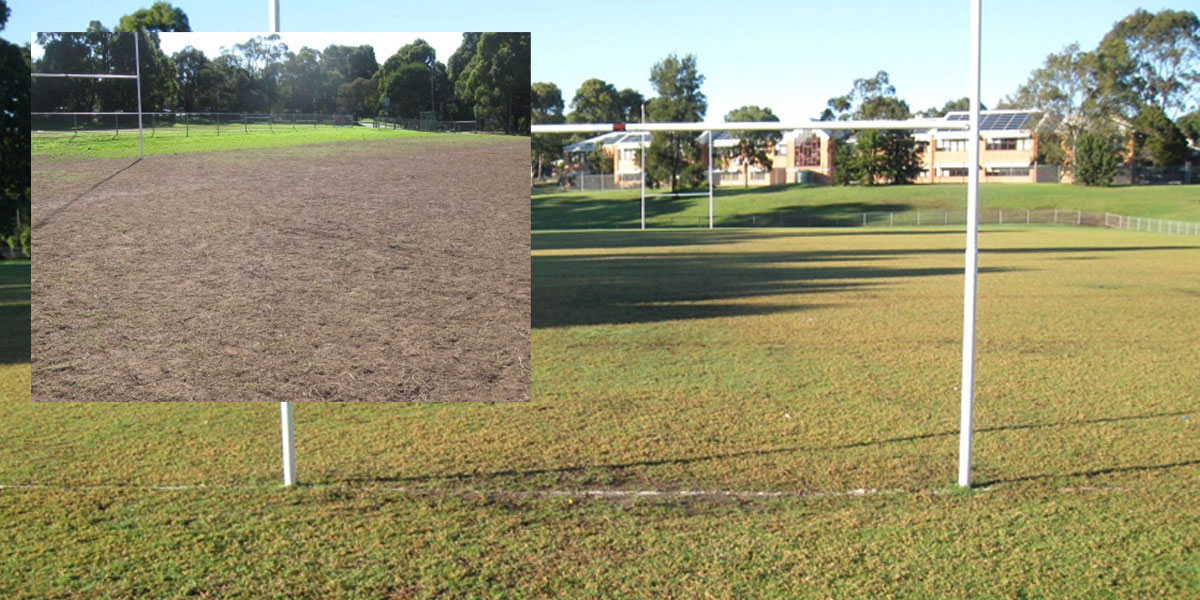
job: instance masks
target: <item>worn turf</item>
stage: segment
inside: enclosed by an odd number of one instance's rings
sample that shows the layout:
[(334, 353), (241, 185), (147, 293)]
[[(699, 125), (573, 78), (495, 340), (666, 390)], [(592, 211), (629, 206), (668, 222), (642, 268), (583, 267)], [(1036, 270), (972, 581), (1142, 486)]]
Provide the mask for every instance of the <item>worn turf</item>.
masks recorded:
[[(533, 399), (521, 404), (305, 404), (296, 408), (301, 488), (278, 490), (278, 408), (261, 404), (29, 404), (27, 366), (4, 367), (0, 421), (14, 424), (0, 459), (0, 482), (33, 487), (0, 489), (0, 591), (7, 597), (658, 597), (1193, 597), (1200, 593), (1198, 375), (1200, 324), (1200, 240), (1099, 229), (986, 229), (982, 235), (976, 492), (955, 491), (963, 232), (950, 230), (760, 230), (536, 233), (533, 237)], [(585, 490), (634, 493), (654, 489), (674, 495), (594, 496)]]
[(519, 401), (529, 399), (529, 235), (525, 180), (520, 170), (529, 144), (521, 138), (445, 136), (381, 139), (369, 142), (147, 157), (142, 161), (33, 159), (32, 218), (39, 256), (33, 270), (32, 338), (35, 401), (365, 401)]

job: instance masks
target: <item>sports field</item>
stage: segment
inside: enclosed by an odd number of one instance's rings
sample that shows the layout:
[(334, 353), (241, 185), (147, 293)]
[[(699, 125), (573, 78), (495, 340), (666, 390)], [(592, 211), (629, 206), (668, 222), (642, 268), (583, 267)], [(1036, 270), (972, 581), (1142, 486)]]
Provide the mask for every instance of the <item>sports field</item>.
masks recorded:
[[(145, 129), (143, 138), (146, 155), (193, 153), (244, 149), (288, 147), (339, 142), (356, 142), (402, 138), (422, 138), (439, 135), (415, 131), (376, 129), (364, 127), (326, 126), (296, 128), (278, 127), (272, 130), (260, 126), (247, 132), (237, 128), (227, 128), (220, 136), (207, 127), (197, 128), (187, 136), (182, 128)], [(137, 158), (139, 154), (138, 134), (136, 127), (131, 131), (122, 131), (119, 136), (102, 133), (88, 133), (73, 137), (58, 132), (46, 133), (36, 132), (31, 136), (32, 156), (73, 158), (83, 160), (98, 158)]]
[(296, 411), (301, 487), (278, 489), (277, 408), (260, 404), (34, 404), (27, 402), (28, 369), (20, 363), (4, 367), (0, 420), (12, 423), (0, 473), (0, 506), (0, 590), (10, 597), (476, 597), (1193, 597), (1200, 593), (1199, 450), (1200, 239), (1080, 228), (988, 228), (982, 233), (975, 491), (955, 489), (963, 236), (957, 229), (852, 229), (534, 233), (533, 243), (533, 401), (513, 404), (305, 404)]
[(357, 142), (150, 156), (140, 161), (34, 155), (32, 221), (39, 254), (32, 276), (33, 399), (40, 401), (421, 400), (452, 401), (525, 401), (529, 383), (529, 242), (526, 182), (521, 165), (529, 142), (518, 138), (443, 135), (386, 137)]
[[(806, 225), (807, 219), (869, 212), (907, 214), (906, 222), (916, 223), (910, 216), (916, 211), (928, 211), (927, 218), (939, 221), (944, 213), (963, 214), (966, 185), (940, 184), (874, 187), (795, 185), (717, 188), (714, 203), (716, 225), (749, 225), (751, 214), (760, 217), (759, 225), (784, 219), (791, 224)], [(1200, 185), (1086, 187), (1063, 184), (992, 184), (980, 186), (980, 205), (983, 222), (997, 222), (991, 211), (1009, 210), (1008, 220), (1024, 221), (1024, 211), (1043, 211), (1057, 209), (1200, 222)], [(537, 185), (532, 196), (532, 220), (535, 229), (637, 227), (640, 223), (640, 189), (594, 192), (562, 192), (553, 184)], [(650, 227), (695, 227), (708, 225), (708, 197), (658, 197), (646, 201), (647, 222)], [(661, 194), (670, 190), (650, 190)], [(837, 219), (825, 219), (834, 225)]]

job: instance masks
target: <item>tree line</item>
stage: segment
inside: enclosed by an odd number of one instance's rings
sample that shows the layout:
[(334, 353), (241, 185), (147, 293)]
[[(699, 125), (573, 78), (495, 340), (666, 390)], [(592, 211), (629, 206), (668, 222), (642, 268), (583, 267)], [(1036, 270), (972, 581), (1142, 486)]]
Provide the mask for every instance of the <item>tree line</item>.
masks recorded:
[[(30, 125), (29, 121), (30, 103), (30, 47), (28, 43), (21, 47), (0, 38), (0, 157), (0, 210), (0, 241), (9, 247), (27, 245), (30, 234)], [(0, 32), (4, 29), (11, 12), (5, 0), (0, 0)]]
[[(1081, 184), (1110, 183), (1119, 161), (1142, 166), (1178, 166), (1188, 159), (1200, 139), (1200, 25), (1192, 12), (1165, 10), (1153, 14), (1141, 9), (1115, 24), (1093, 52), (1081, 52), (1076, 43), (1049, 57), (1018, 90), (1001, 101), (999, 108), (1037, 110), (1038, 163), (1067, 167)], [(563, 93), (553, 82), (539, 82), (532, 84), (532, 116), (534, 123), (611, 122), (638, 122), (643, 104), (649, 121), (702, 122), (707, 106), (694, 54), (681, 58), (673, 54), (652, 66), (649, 80), (658, 96), (647, 100), (633, 89), (620, 89), (600, 79), (587, 79), (576, 92), (566, 115)], [(913, 183), (922, 171), (921, 153), (910, 131), (861, 130), (850, 133), (836, 145), (834, 182), (840, 184)], [(900, 97), (885, 71), (855, 80), (848, 93), (830, 99), (817, 120), (902, 119), (939, 116), (970, 108), (967, 97), (949, 100), (941, 106), (915, 111)], [(696, 135), (656, 131), (646, 159), (648, 180), (673, 188), (694, 186), (703, 183), (703, 148)], [(769, 148), (781, 140), (780, 132), (732, 132), (738, 145), (725, 151), (725, 157), (743, 166), (770, 166)], [(537, 177), (550, 175), (564, 145), (584, 136), (542, 135), (533, 137), (531, 167)], [(725, 121), (779, 121), (769, 107), (743, 106), (724, 115)], [(597, 149), (589, 158), (593, 171), (611, 172), (611, 156)]]
[[(528, 128), (529, 35), (509, 33), (464, 33), (462, 45), (444, 63), (438, 60), (434, 48), (421, 38), (405, 45), (380, 64), (371, 45), (331, 45), (322, 50), (305, 47), (293, 52), (277, 35), (255, 36), (212, 57), (190, 45), (170, 56), (162, 52), (157, 31), (110, 32), (94, 21), (86, 32), (38, 34), (38, 43), (44, 47), (43, 56), (32, 64), (35, 72), (86, 73), (135, 72), (133, 39), (137, 38), (141, 60), (143, 107), (149, 111), (165, 109), (182, 112), (234, 112), (348, 114), (357, 117), (382, 115), (416, 119), (422, 111), (433, 111), (439, 120), (482, 120), (508, 133), (525, 133)], [(136, 89), (125, 80), (49, 79), (38, 81), (32, 98), (35, 112), (133, 111), (136, 104)]]
[(1027, 82), (1002, 101), (1001, 107), (1033, 108), (1043, 114), (1037, 128), (1040, 163), (1067, 166), (1085, 183), (1108, 184), (1117, 168), (1117, 155), (1133, 166), (1171, 167), (1183, 164), (1190, 157), (1189, 138), (1193, 146), (1200, 144), (1200, 39), (1200, 21), (1193, 12), (1165, 9), (1155, 13), (1140, 9), (1116, 23), (1093, 50), (1084, 50), (1075, 42), (1048, 56), (1042, 66), (1032, 72)]

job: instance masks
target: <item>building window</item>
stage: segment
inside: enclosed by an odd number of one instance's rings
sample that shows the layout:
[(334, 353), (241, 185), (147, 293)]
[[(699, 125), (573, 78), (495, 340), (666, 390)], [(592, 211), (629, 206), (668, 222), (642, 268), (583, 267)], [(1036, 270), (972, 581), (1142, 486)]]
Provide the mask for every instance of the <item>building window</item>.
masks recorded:
[(943, 168), (939, 170), (939, 176), (946, 177), (963, 177), (968, 176), (968, 168), (964, 167), (960, 168)]
[(986, 150), (990, 151), (995, 150), (1018, 150), (1018, 140), (1014, 138), (1003, 138), (1001, 139), (991, 139), (986, 141)]
[(1018, 176), (1025, 177), (1029, 176), (1030, 170), (1028, 167), (999, 167), (997, 168), (987, 168), (985, 173), (989, 176), (997, 176), (1014, 177)]
[(785, 142), (779, 142), (774, 145), (774, 156), (787, 156), (787, 146)]
[(815, 136), (811, 136), (806, 140), (797, 142), (794, 162), (794, 166), (799, 167), (819, 167), (821, 164), (821, 141), (819, 137)]
[(915, 144), (915, 149), (918, 154), (923, 154), (927, 153), (928, 149), (929, 143), (924, 141), (917, 141)]
[(966, 144), (966, 140), (938, 140), (936, 147), (937, 151), (942, 152), (965, 152), (967, 149)]
[(620, 157), (622, 161), (632, 161), (636, 159), (637, 153), (637, 149), (622, 149)]

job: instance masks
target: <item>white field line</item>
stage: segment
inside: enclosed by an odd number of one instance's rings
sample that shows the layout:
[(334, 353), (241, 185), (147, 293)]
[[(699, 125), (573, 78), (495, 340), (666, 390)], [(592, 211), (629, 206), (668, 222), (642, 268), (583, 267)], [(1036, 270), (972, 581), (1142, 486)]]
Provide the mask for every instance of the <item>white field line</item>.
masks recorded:
[[(527, 498), (590, 498), (613, 499), (648, 498), (681, 499), (765, 499), (784, 498), (801, 499), (900, 495), (945, 494), (959, 491), (950, 489), (872, 489), (862, 488), (838, 491), (802, 490), (770, 491), (744, 490), (660, 490), (594, 489), (526, 490), (460, 488), (416, 488), (379, 486), (305, 485), (301, 484), (298, 489), (335, 489), (348, 491), (393, 493), (420, 496), (497, 496)], [(218, 491), (275, 489), (277, 486), (195, 485), (116, 485), (0, 484), (0, 490), (55, 490), (72, 491), (107, 490), (175, 491), (208, 490)], [(1078, 486), (1057, 488), (1059, 493), (1087, 493), (1124, 491), (1120, 486)], [(991, 486), (973, 489), (976, 493), (991, 491)]]

